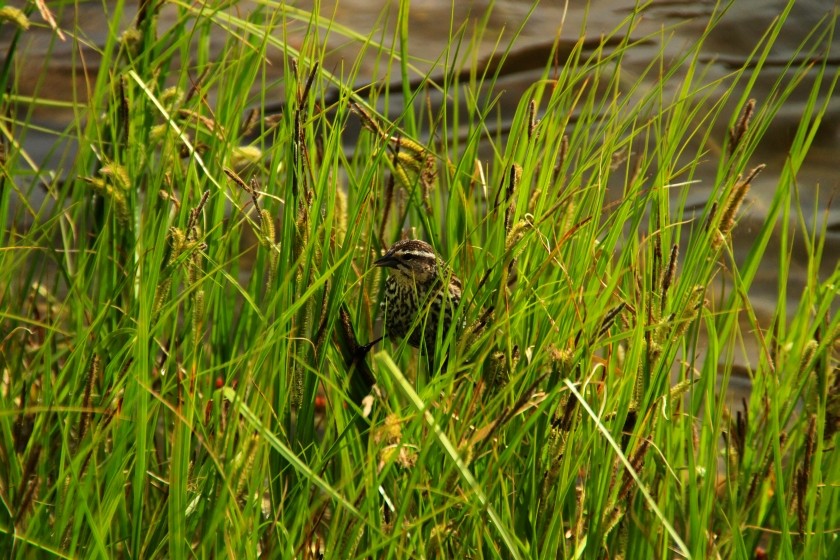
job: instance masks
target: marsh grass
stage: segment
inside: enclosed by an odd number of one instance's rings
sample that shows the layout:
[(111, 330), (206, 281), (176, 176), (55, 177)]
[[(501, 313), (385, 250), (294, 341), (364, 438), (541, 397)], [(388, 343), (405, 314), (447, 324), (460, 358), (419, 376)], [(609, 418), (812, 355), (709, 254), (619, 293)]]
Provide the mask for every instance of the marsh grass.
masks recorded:
[[(839, 557), (837, 346), (837, 268), (828, 279), (817, 276), (827, 233), (821, 215), (798, 204), (796, 178), (838, 78), (824, 72), (832, 20), (815, 30), (769, 96), (753, 103), (753, 87), (786, 14), (767, 30), (747, 64), (718, 81), (707, 77), (699, 56), (702, 38), (677, 61), (653, 60), (640, 76), (622, 70), (636, 13), (599, 45), (572, 43), (531, 86), (513, 117), (503, 121), (491, 91), (502, 65), (477, 65), (466, 29), (452, 27), (449, 49), (439, 58), (454, 70), (417, 81), (418, 67), (409, 55), (408, 3), (400, 3), (394, 37), (362, 36), (318, 15), (266, 1), (250, 11), (173, 2), (174, 25), (162, 30), (151, 4), (124, 34), (110, 34), (85, 98), (68, 104), (76, 118), (57, 138), (51, 166), (32, 161), (20, 147), (48, 90), (26, 99), (16, 91), (16, 41), (2, 68), (4, 153), (0, 210), (0, 403), (0, 546), (4, 557), (311, 557), (319, 549), (329, 558), (482, 557), (522, 558)], [(410, 234), (430, 241), (460, 275), (467, 293), (458, 317), (475, 328), (458, 342), (450, 331), (429, 359), (398, 341), (383, 341), (366, 355), (364, 345), (376, 336), (382, 277), (371, 262), (410, 226)], [(752, 157), (777, 112), (806, 73), (817, 76), (764, 223), (743, 260), (731, 253), (745, 196), (762, 162)], [(772, 235), (780, 236), (778, 305), (769, 325), (758, 322), (748, 293)], [(729, 408), (723, 398), (733, 373), (732, 356), (747, 338), (761, 348), (748, 371), (754, 386), (743, 408)], [(795, 311), (787, 305), (788, 254), (794, 239), (804, 241), (812, 267)], [(701, 165), (716, 166), (713, 194), (702, 209), (687, 210), (686, 199)], [(327, 32), (359, 46), (359, 58), (342, 67), (325, 67)], [(388, 82), (359, 91), (361, 59), (372, 54)], [(303, 42), (293, 47), (283, 30), (306, 27)], [(374, 123), (346, 143), (364, 115)], [(452, 101), (435, 107), (424, 100), (434, 93)], [(282, 90), (282, 112), (266, 110)], [(500, 58), (516, 49), (515, 40), (498, 48)], [(269, 79), (268, 58), (282, 77)], [(126, 7), (113, 4), (115, 23)], [(211, 35), (226, 42), (214, 51)]]

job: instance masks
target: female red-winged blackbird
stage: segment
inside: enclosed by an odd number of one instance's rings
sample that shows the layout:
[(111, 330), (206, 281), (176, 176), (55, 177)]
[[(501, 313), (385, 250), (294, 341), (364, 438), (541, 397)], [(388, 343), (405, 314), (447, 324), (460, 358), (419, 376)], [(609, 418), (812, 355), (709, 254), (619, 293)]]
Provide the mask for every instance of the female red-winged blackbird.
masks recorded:
[(383, 304), (385, 311), (385, 333), (392, 337), (406, 338), (410, 345), (420, 348), (422, 341), (428, 353), (433, 354), (440, 322), (442, 337), (447, 337), (455, 310), (460, 303), (462, 292), (461, 282), (449, 269), (428, 243), (418, 240), (403, 240), (394, 244), (374, 265), (392, 269), (386, 281), (385, 298)]

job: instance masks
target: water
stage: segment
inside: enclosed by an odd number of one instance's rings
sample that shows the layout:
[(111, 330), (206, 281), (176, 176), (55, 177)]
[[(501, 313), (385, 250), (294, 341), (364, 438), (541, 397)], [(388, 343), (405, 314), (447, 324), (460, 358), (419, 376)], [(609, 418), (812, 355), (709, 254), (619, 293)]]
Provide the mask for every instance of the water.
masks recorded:
[[(504, 49), (528, 14), (511, 54), (512, 64), (499, 84), (500, 105), (510, 116), (527, 87), (536, 79), (557, 34), (567, 49), (583, 36), (594, 44), (627, 21), (634, 12), (634, 2), (610, 0), (584, 2), (544, 2), (533, 8), (529, 3), (516, 0), (459, 2), (420, 0), (411, 3), (409, 46), (410, 62), (420, 74), (442, 75), (446, 67), (440, 62), (454, 28), (464, 21), (468, 31), (492, 4), (485, 34), (477, 41), (478, 59), (489, 59), (499, 43)], [(63, 131), (75, 117), (68, 103), (86, 98), (87, 85), (95, 79), (99, 58), (93, 45), (104, 45), (110, 17), (98, 2), (53, 7), (63, 30), (78, 28), (80, 41), (59, 42), (46, 26), (34, 27), (23, 36), (17, 52), (16, 89), (20, 94), (47, 97), (60, 103), (49, 106), (41, 104), (32, 113), (32, 129), (23, 139), (23, 148), (35, 162), (44, 162), (61, 173), (65, 147), (53, 131)], [(840, 195), (840, 95), (828, 100), (828, 109), (810, 153), (796, 180), (801, 205), (827, 221), (826, 251), (819, 271), (823, 278), (836, 268), (840, 257), (840, 205), (830, 203)], [(707, 0), (653, 2), (635, 19), (631, 37), (641, 41), (625, 57), (622, 71), (632, 80), (663, 52), (665, 60), (674, 60), (702, 35), (717, 3)], [(775, 119), (753, 159), (768, 166), (751, 188), (744, 215), (733, 237), (736, 259), (743, 259), (752, 245), (754, 232), (762, 225), (779, 181), (779, 175), (788, 155), (787, 151), (807, 102), (814, 74), (798, 86)], [(737, 0), (726, 12), (705, 41), (702, 52), (707, 64), (705, 82), (726, 77), (747, 60), (769, 24), (785, 8), (785, 1)], [(830, 1), (798, 0), (757, 81), (753, 94), (760, 110), (788, 62), (805, 60), (799, 50), (800, 43), (823, 18), (837, 18), (837, 7)], [(397, 15), (396, 3), (343, 0), (321, 3), (321, 15), (365, 35), (372, 34), (390, 44)], [(760, 324), (766, 324), (776, 305), (780, 244), (775, 235), (749, 295)], [(788, 308), (794, 309), (806, 284), (809, 264), (800, 237), (792, 249), (788, 287)], [(323, 67), (335, 71), (356, 59), (359, 45), (335, 34), (326, 40), (331, 47)], [(714, 176), (714, 147), (710, 147), (709, 165), (701, 165), (688, 200), (689, 207), (702, 208), (709, 196)], [(364, 82), (381, 80), (386, 72), (372, 51), (364, 59), (361, 75)], [(840, 40), (835, 38), (828, 59), (827, 79), (834, 77), (840, 67)], [(291, 20), (286, 27), (288, 42), (299, 45), (307, 28), (304, 22)], [(759, 350), (750, 337), (736, 359), (746, 369)], [(0, 26), (0, 52), (7, 52), (14, 33), (9, 24)], [(172, 26), (175, 10), (167, 5), (161, 13), (161, 29)], [(279, 80), (282, 63), (267, 66), (269, 81)], [(121, 19), (124, 30), (135, 15), (136, 7), (129, 6)], [(218, 53), (225, 46), (222, 35), (212, 38), (211, 52)], [(36, 190), (32, 203), (37, 209), (45, 192)], [(727, 131), (721, 126), (712, 136), (722, 140)], [(242, 13), (255, 7), (244, 1), (238, 7)], [(740, 109), (732, 105), (724, 114), (735, 114)], [(299, 2), (300, 9), (309, 10), (309, 2)], [(745, 333), (753, 329), (748, 322), (741, 326)], [(282, 92), (268, 92), (278, 98)]]

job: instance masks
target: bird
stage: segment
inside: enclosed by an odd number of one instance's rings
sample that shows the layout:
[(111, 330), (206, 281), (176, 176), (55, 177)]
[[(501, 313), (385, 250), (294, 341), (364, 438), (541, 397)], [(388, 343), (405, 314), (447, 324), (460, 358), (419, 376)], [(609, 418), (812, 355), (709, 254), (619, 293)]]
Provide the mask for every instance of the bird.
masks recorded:
[[(389, 268), (390, 272), (385, 283), (385, 292), (382, 304), (385, 311), (385, 332), (388, 337), (406, 339), (408, 344), (416, 348), (423, 346), (429, 354), (433, 356), (436, 345), (439, 322), (444, 338), (449, 331), (455, 312), (460, 303), (462, 295), (462, 285), (460, 280), (449, 268), (428, 243), (414, 238), (395, 242), (383, 256), (374, 262), (374, 266)], [(460, 329), (456, 329), (456, 338), (460, 333)]]

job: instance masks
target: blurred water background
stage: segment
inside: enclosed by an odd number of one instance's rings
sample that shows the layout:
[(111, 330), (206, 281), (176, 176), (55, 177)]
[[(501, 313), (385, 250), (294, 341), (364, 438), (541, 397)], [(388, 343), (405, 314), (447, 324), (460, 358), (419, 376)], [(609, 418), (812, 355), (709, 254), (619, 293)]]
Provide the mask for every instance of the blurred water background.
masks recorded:
[[(444, 56), (453, 34), (463, 27), (463, 42), (476, 42), (474, 59), (495, 65), (494, 53), (505, 50), (517, 33), (511, 52), (491, 95), (499, 95), (503, 128), (530, 85), (541, 75), (558, 34), (562, 51), (583, 39), (585, 47), (627, 35), (639, 42), (623, 57), (623, 73), (631, 83), (656, 59), (674, 60), (703, 35), (713, 14), (722, 12), (717, 2), (706, 0), (649, 1), (642, 10), (629, 0), (595, 0), (588, 2), (545, 1), (535, 5), (525, 0), (474, 1), (418, 0), (411, 2), (408, 45), (411, 64), (419, 81), (424, 75), (440, 76), (454, 68)], [(33, 13), (34, 26), (20, 37), (15, 54), (14, 81), (17, 94), (39, 99), (32, 111), (29, 130), (20, 131), (21, 148), (33, 162), (60, 175), (73, 151), (73, 141), (61, 134), (76, 118), (70, 103), (83, 103), (98, 71), (98, 49), (110, 34), (122, 32), (137, 14), (137, 4), (125, 4), (120, 28), (112, 28), (114, 2), (49, 3), (67, 40), (63, 41)], [(819, 130), (818, 137), (797, 179), (796, 187), (802, 207), (826, 222), (827, 242), (820, 275), (826, 276), (837, 267), (840, 253), (840, 134), (840, 98), (834, 97)], [(733, 239), (736, 260), (748, 253), (753, 240), (751, 233), (763, 223), (791, 142), (814, 83), (806, 79), (782, 108), (756, 154), (754, 163), (768, 166), (752, 185), (742, 218)], [(703, 44), (705, 81), (723, 80), (747, 61), (770, 23), (785, 8), (785, 1), (737, 0), (730, 4)], [(790, 61), (803, 62), (807, 54), (800, 49), (817, 24), (838, 16), (836, 1), (799, 0), (793, 8), (753, 91), (759, 110)], [(393, 44), (398, 7), (397, 1), (341, 0), (320, 2), (320, 15), (363, 35), (376, 37), (384, 44)], [(323, 67), (337, 75), (361, 56), (360, 83), (381, 81), (388, 71), (379, 53), (334, 32), (323, 37), (328, 47)], [(769, 248), (749, 296), (760, 323), (772, 316), (778, 292), (779, 239)], [(713, 187), (717, 146), (706, 146), (709, 162), (700, 166), (686, 204), (701, 210)], [(797, 307), (809, 267), (805, 251), (793, 246), (786, 302), (791, 309)], [(735, 359), (745, 375), (732, 381), (733, 389), (748, 388), (749, 362), (758, 350), (747, 340)], [(310, 29), (303, 21), (290, 20), (283, 31), (287, 42), (299, 46)], [(840, 68), (840, 39), (833, 37), (826, 76), (830, 82)], [(10, 24), (0, 25), (0, 56), (9, 52), (16, 30)], [(28, 204), (37, 209), (50, 200), (46, 189), (33, 189)], [(284, 65), (278, 60), (266, 66), (266, 82), (278, 82)], [(164, 4), (159, 25), (171, 26), (177, 8)], [(210, 53), (219, 53), (226, 43), (223, 30), (211, 39)], [(231, 10), (241, 16), (259, 5), (239, 1)], [(266, 99), (281, 108), (283, 92), (279, 89), (266, 92)], [(484, 34), (473, 38), (471, 31), (483, 17), (487, 21)], [(727, 131), (724, 122), (711, 136), (723, 142)], [(294, 2), (300, 10), (312, 10), (311, 2)], [(636, 12), (631, 29), (626, 22)], [(728, 114), (736, 114), (740, 108), (732, 106)], [(401, 105), (392, 98), (391, 107)]]

